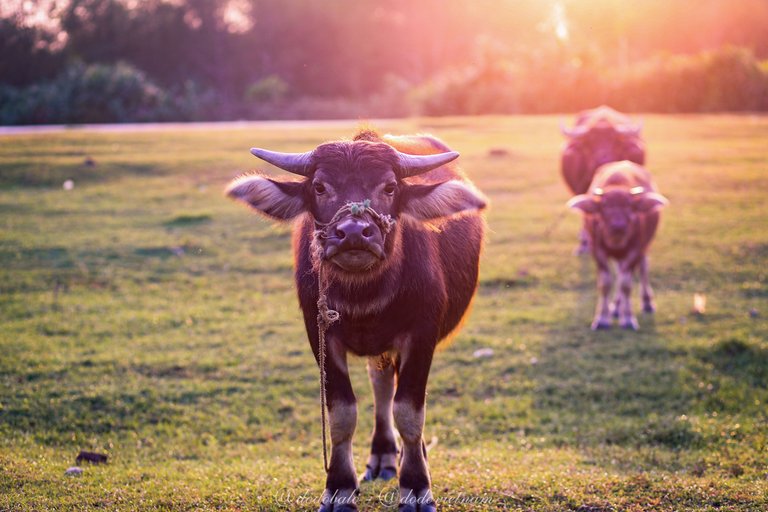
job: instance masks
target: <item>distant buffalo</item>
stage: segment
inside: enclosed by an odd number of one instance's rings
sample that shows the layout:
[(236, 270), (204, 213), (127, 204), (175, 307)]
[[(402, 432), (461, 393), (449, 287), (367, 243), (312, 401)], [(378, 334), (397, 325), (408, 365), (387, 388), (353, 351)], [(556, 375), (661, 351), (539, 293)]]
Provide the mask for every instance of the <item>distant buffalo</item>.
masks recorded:
[[(561, 167), (562, 175), (572, 194), (582, 194), (586, 193), (597, 169), (606, 163), (624, 160), (632, 161), (640, 165), (645, 165), (645, 146), (640, 136), (641, 125), (635, 123), (627, 116), (607, 106), (601, 106), (594, 109), (583, 111), (577, 115), (576, 124), (572, 129), (561, 125), (561, 132), (568, 138), (562, 154)], [(588, 251), (586, 235), (582, 231), (580, 248), (576, 252), (582, 254)]]
[(295, 219), (293, 232), (296, 284), (310, 346), (322, 368), (320, 322), (327, 326), (325, 362), (331, 447), (330, 463), (320, 510), (338, 512), (356, 510), (357, 480), (353, 459), (352, 441), (357, 419), (357, 403), (347, 368), (348, 355), (368, 357), (368, 371), (373, 390), (375, 423), (364, 481), (397, 477), (398, 455), (394, 427), (399, 431), (402, 442), (399, 464), (400, 511), (436, 511), (423, 438), (427, 381), (436, 344), (459, 326), (477, 287), (479, 257), (485, 224), (480, 212), (487, 202), (452, 161), (460, 155), (430, 136), (394, 137), (363, 131), (352, 141), (327, 142), (305, 153), (287, 154), (252, 148), (252, 154), (302, 178), (297, 180), (274, 180), (262, 175), (246, 175), (230, 183), (227, 194), (276, 220)]
[[(568, 206), (584, 212), (584, 228), (590, 239), (592, 253), (598, 269), (598, 302), (591, 329), (603, 329), (612, 327), (612, 315), (618, 317), (620, 326), (627, 329), (638, 330), (638, 322), (632, 311), (630, 299), (634, 273), (638, 272), (642, 291), (643, 311), (650, 313), (654, 311), (653, 294), (649, 281), (647, 251), (656, 231), (660, 217), (660, 209), (668, 203), (667, 199), (658, 193), (649, 172), (643, 167), (627, 160), (607, 164), (599, 168), (587, 193), (577, 195), (569, 201)], [(611, 261), (616, 261), (616, 295), (612, 304), (609, 296), (615, 284), (610, 265)]]

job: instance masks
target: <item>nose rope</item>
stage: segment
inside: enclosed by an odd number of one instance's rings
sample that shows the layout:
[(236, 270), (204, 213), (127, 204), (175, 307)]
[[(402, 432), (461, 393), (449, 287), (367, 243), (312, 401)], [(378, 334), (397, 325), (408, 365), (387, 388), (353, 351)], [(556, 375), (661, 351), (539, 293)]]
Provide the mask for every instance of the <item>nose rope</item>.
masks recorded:
[(326, 274), (325, 267), (322, 263), (322, 247), (319, 241), (328, 238), (328, 229), (335, 224), (345, 215), (362, 218), (366, 213), (370, 215), (379, 227), (382, 233), (382, 242), (393, 228), (396, 221), (391, 215), (383, 215), (375, 211), (370, 205), (370, 199), (366, 199), (360, 202), (348, 202), (339, 209), (328, 223), (322, 223), (315, 221), (315, 230), (313, 234), (315, 241), (315, 255), (318, 266), (318, 285), (319, 291), (317, 304), (318, 310), (317, 322), (318, 330), (318, 361), (320, 369), (321, 413), (323, 453), (324, 468), (327, 474), (329, 470), (327, 451), (327, 423), (326, 414), (327, 398), (326, 381), (327, 377), (326, 362), (326, 354), (327, 350), (325, 335), (328, 328), (335, 322), (340, 320), (339, 312), (329, 307), (327, 297), (328, 288), (330, 284)]

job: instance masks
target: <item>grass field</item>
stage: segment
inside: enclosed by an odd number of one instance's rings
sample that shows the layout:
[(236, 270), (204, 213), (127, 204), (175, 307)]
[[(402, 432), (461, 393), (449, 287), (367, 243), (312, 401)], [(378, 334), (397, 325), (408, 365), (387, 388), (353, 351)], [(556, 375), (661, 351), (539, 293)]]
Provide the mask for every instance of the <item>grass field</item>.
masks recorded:
[[(79, 131), (0, 136), (0, 510), (313, 510), (323, 487), (317, 371), (306, 341), (292, 285), (289, 227), (271, 225), (221, 196), (224, 185), (237, 173), (260, 166), (247, 150), (254, 145), (280, 150), (304, 151), (325, 140), (352, 135), (352, 123), (124, 133)], [(658, 314), (640, 316), (640, 332), (590, 332), (595, 299), (593, 262), (572, 255), (581, 219), (563, 211), (568, 197), (558, 172), (561, 138), (556, 117), (443, 118), (381, 122), (382, 132), (433, 132), (462, 154), (461, 165), (492, 201), (478, 296), (466, 327), (436, 359), (430, 376), (426, 436), (439, 442), (429, 454), (435, 493), (444, 510), (627, 511), (664, 510), (767, 510), (768, 496), (768, 118), (744, 116), (646, 116), (645, 127), (650, 169), (670, 202), (651, 253), (651, 279), (657, 294)], [(361, 409), (354, 451), (360, 472), (367, 455), (372, 406), (363, 360), (350, 364)], [(390, 510), (396, 483), (363, 486), (360, 504), (367, 510)], [(110, 454), (109, 465), (86, 466), (80, 477), (64, 476), (81, 448)], [(707, 314), (691, 315), (693, 293), (706, 294)], [(492, 348), (492, 357), (473, 357), (478, 348)], [(67, 178), (75, 181), (72, 191), (61, 188)], [(506, 149), (506, 155), (490, 156), (493, 149)]]

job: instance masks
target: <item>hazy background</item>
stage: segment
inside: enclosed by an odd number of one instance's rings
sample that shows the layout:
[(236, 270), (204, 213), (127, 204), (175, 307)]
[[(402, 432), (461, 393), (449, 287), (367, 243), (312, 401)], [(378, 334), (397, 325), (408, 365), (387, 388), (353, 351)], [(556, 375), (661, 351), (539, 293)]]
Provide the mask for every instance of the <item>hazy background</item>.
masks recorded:
[(4, 0), (0, 6), (0, 124), (201, 120), (381, 117), (464, 114), (564, 112), (606, 103), (627, 111), (700, 112), (768, 110), (768, 0), (472, 0)]

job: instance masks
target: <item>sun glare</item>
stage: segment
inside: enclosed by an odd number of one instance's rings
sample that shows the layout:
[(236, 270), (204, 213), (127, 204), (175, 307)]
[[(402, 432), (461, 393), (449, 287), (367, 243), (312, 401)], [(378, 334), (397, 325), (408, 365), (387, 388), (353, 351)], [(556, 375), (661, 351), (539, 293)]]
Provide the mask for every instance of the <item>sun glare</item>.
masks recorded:
[(249, 14), (250, 6), (245, 0), (231, 0), (226, 6), (223, 12), (222, 19), (230, 33), (244, 33), (251, 29), (253, 25), (252, 19)]
[(561, 41), (566, 41), (569, 37), (569, 32), (566, 19), (564, 7), (562, 3), (558, 2), (553, 5), (553, 17), (555, 36)]

